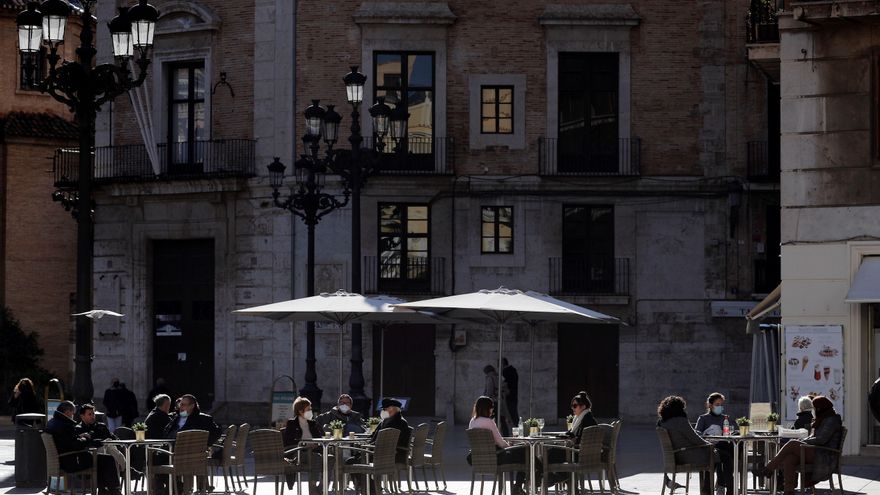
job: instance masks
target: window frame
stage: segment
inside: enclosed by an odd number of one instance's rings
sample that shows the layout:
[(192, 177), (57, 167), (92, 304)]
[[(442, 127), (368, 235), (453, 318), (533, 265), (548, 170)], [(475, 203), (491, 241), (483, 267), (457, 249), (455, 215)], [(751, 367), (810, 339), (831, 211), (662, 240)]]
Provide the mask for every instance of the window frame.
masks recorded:
[[(614, 204), (587, 204), (565, 203), (562, 205), (561, 244), (563, 271), (562, 276), (563, 290), (570, 292), (603, 293), (613, 291), (617, 282), (616, 265), (616, 208)], [(610, 211), (611, 226), (609, 239), (603, 239), (610, 244), (610, 253), (604, 253), (593, 245), (593, 229), (595, 225), (592, 212), (596, 209), (606, 209)], [(580, 230), (581, 235), (570, 237), (565, 234), (569, 231), (578, 232), (567, 225), (571, 225), (567, 211), (574, 209), (585, 209), (586, 228)], [(609, 264), (610, 277), (597, 278), (593, 276), (593, 270), (597, 268), (594, 262), (596, 257), (607, 256), (606, 260)], [(583, 264), (585, 276), (579, 277), (577, 271), (566, 267), (567, 261), (574, 262), (575, 267)], [(570, 250), (570, 243), (582, 239), (583, 245), (580, 250)]]
[[(380, 91), (397, 90), (401, 91), (401, 101), (405, 103), (405, 108), (409, 110), (409, 97), (408, 93), (411, 88), (418, 91), (428, 91), (432, 94), (431, 123), (431, 140), (437, 139), (436, 127), (437, 101), (437, 55), (435, 51), (417, 50), (373, 50), (372, 55), (373, 63), (372, 72), (373, 90), (372, 94), (373, 102), (376, 102)], [(424, 55), (431, 56), (432, 73), (430, 87), (422, 86), (409, 86), (408, 57), (411, 55), (415, 56)], [(401, 78), (400, 87), (390, 86), (379, 83), (377, 75), (379, 67), (378, 58), (382, 55), (397, 55), (401, 57)], [(404, 141), (410, 136), (408, 126)]]
[[(420, 284), (430, 287), (431, 277), (431, 261), (432, 257), (431, 240), (431, 208), (429, 203), (392, 202), (377, 202), (377, 285), (379, 290), (392, 289), (405, 290)], [(399, 252), (400, 254), (399, 277), (383, 277), (382, 268), (384, 264), (382, 258), (383, 250), (383, 237), (396, 237), (392, 235), (385, 236), (382, 231), (382, 224), (383, 220), (382, 209), (390, 206), (401, 208), (401, 231), (398, 235), (401, 239)], [(426, 256), (425, 279), (409, 278), (409, 250), (406, 242), (411, 238), (425, 238), (427, 243)], [(407, 227), (409, 221), (408, 209), (411, 207), (425, 207), (427, 213), (426, 224), (427, 228), (425, 234), (409, 234)]]
[[(515, 215), (513, 205), (482, 205), (480, 211), (480, 248), (481, 254), (492, 254), (511, 255), (515, 253), (515, 240), (514, 221)], [(499, 217), (499, 210), (506, 208), (510, 210), (510, 249), (507, 251), (500, 251), (500, 239), (508, 237), (501, 237), (499, 232), (501, 224)], [(483, 239), (493, 239), (494, 243), (494, 247), (492, 251), (485, 250), (483, 243)], [(493, 212), (493, 218), (492, 222), (485, 222), (482, 216), (487, 209)], [(492, 236), (486, 236), (482, 228), (489, 223), (493, 225), (493, 232)]]
[[(169, 169), (174, 165), (179, 166), (194, 166), (202, 162), (197, 155), (197, 142), (195, 136), (195, 108), (198, 103), (202, 103), (204, 107), (205, 128), (206, 134), (209, 127), (208, 98), (209, 94), (206, 64), (205, 59), (194, 59), (170, 62), (166, 64), (167, 76), (165, 107), (167, 120), (166, 137), (166, 150)], [(178, 143), (174, 138), (175, 124), (174, 126), (175, 116), (174, 109), (176, 104), (187, 103), (187, 118), (188, 126), (186, 144), (187, 142), (187, 160), (177, 161), (174, 145)], [(188, 69), (187, 98), (175, 98), (175, 76), (178, 69)], [(202, 98), (195, 98), (195, 69), (202, 69), (204, 89)]]
[[(480, 91), (480, 115), (479, 119), (480, 125), (480, 134), (485, 135), (496, 135), (507, 136), (515, 134), (515, 128), (516, 108), (515, 110), (516, 99), (515, 86), (511, 84), (497, 85), (491, 84), (480, 85), (479, 93)], [(510, 91), (510, 116), (502, 120), (510, 120), (510, 132), (505, 132), (500, 131), (500, 123), (502, 119), (499, 114), (500, 104), (500, 91), (505, 90)], [(494, 94), (494, 117), (486, 117), (483, 112), (484, 106), (489, 104), (483, 100), (483, 92), (487, 90), (493, 90)], [(495, 124), (495, 131), (486, 131), (483, 127), (483, 121), (486, 119), (492, 119)]]
[[(46, 46), (40, 46), (39, 52), (25, 54), (19, 51), (18, 90), (30, 92), (41, 92), (40, 86), (48, 75), (48, 52)], [(39, 79), (35, 81), (31, 81), (26, 85), (26, 79), (24, 71), (25, 56), (32, 56), (36, 57), (36, 67), (33, 75), (39, 74)]]

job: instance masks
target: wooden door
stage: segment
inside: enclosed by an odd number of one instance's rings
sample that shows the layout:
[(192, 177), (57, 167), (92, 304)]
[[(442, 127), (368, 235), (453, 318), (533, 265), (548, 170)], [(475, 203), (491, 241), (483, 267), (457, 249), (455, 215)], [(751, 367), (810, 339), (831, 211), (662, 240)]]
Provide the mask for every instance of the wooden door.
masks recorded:
[(598, 418), (614, 418), (618, 416), (619, 352), (619, 331), (617, 325), (581, 324), (558, 324), (558, 391), (557, 395), (559, 418), (571, 414), (570, 405), (571, 398), (583, 389), (587, 392), (593, 403), (593, 413)]
[(435, 325), (425, 325), (407, 324), (390, 326), (384, 332), (384, 347), (381, 343), (381, 331), (377, 327), (374, 332), (374, 348), (382, 351), (374, 353), (374, 385), (376, 397), (380, 400), (380, 376), (381, 360), (384, 359), (384, 397), (410, 397), (408, 408), (405, 414), (411, 416), (435, 416)]

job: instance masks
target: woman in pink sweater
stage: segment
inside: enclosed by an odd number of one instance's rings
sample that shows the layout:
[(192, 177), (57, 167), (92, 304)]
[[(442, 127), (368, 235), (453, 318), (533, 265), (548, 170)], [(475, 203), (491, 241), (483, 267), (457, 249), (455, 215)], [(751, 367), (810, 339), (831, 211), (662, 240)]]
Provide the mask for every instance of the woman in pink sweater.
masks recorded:
[[(495, 441), (498, 464), (524, 464), (528, 462), (526, 458), (527, 452), (524, 445), (512, 446), (504, 440), (492, 418), (495, 406), (494, 400), (486, 396), (481, 396), (476, 401), (473, 408), (472, 417), (469, 424), (469, 429), (481, 428), (490, 430)], [(525, 476), (525, 472), (517, 472), (515, 481), (512, 487), (512, 495), (522, 495), (526, 492), (523, 487)], [(536, 469), (540, 474), (542, 470), (536, 459)], [(470, 464), (470, 455), (467, 460)]]

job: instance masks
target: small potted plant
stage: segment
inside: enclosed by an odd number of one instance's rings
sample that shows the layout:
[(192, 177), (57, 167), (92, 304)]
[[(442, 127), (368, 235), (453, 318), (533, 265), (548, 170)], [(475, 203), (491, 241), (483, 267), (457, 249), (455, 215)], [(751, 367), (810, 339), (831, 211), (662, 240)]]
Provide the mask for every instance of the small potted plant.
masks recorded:
[(136, 441), (145, 441), (145, 435), (147, 430), (147, 426), (144, 422), (133, 423), (132, 428), (135, 434)]
[(735, 420), (739, 428), (740, 434), (742, 436), (747, 436), (749, 433), (749, 429), (752, 423), (750, 419), (746, 417), (741, 417)]
[(341, 439), (343, 436), (344, 423), (340, 420), (334, 420), (329, 422), (329, 426), (333, 434), (333, 438), (337, 439)]
[(539, 431), (539, 427), (538, 420), (534, 418), (529, 418), (523, 421), (523, 427), (528, 428), (529, 436), (538, 436)]
[(382, 420), (378, 417), (371, 417), (366, 420), (366, 425), (370, 432), (374, 432)]
[(573, 422), (575, 418), (575, 416), (573, 415), (568, 415), (566, 418), (566, 426), (568, 431), (570, 431), (572, 427)]
[(772, 412), (767, 415), (768, 430), (772, 432), (776, 431), (779, 418), (779, 414)]

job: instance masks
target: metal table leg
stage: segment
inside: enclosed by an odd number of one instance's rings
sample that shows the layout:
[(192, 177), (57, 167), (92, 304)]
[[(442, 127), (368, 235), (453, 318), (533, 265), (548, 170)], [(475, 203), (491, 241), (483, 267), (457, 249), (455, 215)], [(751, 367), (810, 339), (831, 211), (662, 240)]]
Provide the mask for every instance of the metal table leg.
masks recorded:
[(535, 467), (535, 446), (536, 446), (534, 442), (528, 442), (529, 446), (530, 459), (529, 460), (529, 467), (530, 471), (529, 476), (529, 495), (536, 495), (535, 476), (534, 477)]
[(328, 495), (329, 475), (328, 470), (329, 442), (321, 442), (322, 452), (322, 489), (323, 495)]

